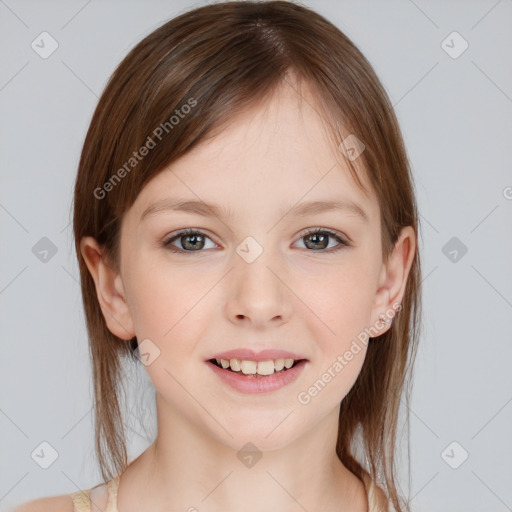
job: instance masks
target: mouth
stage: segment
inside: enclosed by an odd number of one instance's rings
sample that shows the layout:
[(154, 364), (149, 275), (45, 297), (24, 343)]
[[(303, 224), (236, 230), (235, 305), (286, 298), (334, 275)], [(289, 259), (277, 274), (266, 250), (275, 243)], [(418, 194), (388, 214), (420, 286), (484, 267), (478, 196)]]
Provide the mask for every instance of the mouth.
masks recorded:
[[(214, 374), (226, 385), (239, 393), (250, 394), (258, 394), (275, 392), (291, 384), (298, 379), (309, 363), (309, 359), (299, 358), (295, 359), (289, 358), (263, 359), (261, 352), (257, 357), (259, 361), (232, 358), (226, 359), (216, 357), (205, 360), (205, 364), (209, 366)], [(282, 351), (277, 355), (283, 355)]]

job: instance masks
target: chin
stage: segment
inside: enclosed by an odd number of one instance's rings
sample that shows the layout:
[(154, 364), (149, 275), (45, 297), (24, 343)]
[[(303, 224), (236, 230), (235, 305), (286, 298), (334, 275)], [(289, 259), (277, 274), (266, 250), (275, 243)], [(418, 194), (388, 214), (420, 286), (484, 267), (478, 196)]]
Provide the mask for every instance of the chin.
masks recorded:
[(287, 414), (269, 414), (267, 419), (255, 418), (256, 414), (244, 414), (242, 418), (231, 422), (226, 420), (221, 423), (227, 432), (220, 426), (216, 424), (215, 432), (210, 433), (219, 442), (237, 452), (242, 449), (247, 443), (251, 443), (261, 451), (269, 451), (281, 449), (292, 442), (296, 438), (301, 434), (296, 430), (297, 426), (291, 417), (286, 418)]

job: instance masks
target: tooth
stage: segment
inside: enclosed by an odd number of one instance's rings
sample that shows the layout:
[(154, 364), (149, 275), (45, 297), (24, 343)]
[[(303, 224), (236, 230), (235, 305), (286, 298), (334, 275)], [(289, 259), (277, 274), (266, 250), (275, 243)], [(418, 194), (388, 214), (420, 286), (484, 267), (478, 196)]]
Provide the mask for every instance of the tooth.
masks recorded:
[(281, 358), (274, 360), (268, 360), (259, 362), (247, 360), (241, 360), (234, 358), (229, 360), (221, 358), (216, 360), (219, 365), (220, 366), (225, 369), (229, 368), (233, 371), (238, 372), (240, 371), (245, 374), (271, 375), (275, 372), (279, 372), (285, 368), (288, 369), (292, 367), (295, 361), (295, 360), (291, 358), (285, 359)]
[(285, 360), (283, 359), (276, 359), (274, 365), (275, 363), (275, 370), (276, 372), (282, 370), (284, 367)]
[(241, 369), (242, 373), (247, 374), (256, 374), (256, 367), (257, 363), (254, 361), (242, 360), (241, 363)]
[(261, 375), (272, 375), (274, 372), (274, 362), (273, 360), (270, 360), (266, 361), (262, 361), (258, 362), (257, 367), (257, 373)]

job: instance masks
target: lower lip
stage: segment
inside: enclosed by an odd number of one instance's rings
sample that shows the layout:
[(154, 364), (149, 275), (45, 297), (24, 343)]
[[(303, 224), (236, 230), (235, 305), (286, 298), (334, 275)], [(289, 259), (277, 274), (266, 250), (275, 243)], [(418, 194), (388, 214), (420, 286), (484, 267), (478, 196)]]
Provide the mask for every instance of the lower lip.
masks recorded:
[(223, 369), (208, 361), (205, 361), (219, 377), (226, 383), (236, 390), (245, 393), (253, 394), (258, 393), (265, 393), (275, 391), (296, 380), (306, 366), (307, 360), (302, 360), (293, 367), (285, 371), (266, 376), (246, 375), (241, 372), (234, 372), (229, 370)]

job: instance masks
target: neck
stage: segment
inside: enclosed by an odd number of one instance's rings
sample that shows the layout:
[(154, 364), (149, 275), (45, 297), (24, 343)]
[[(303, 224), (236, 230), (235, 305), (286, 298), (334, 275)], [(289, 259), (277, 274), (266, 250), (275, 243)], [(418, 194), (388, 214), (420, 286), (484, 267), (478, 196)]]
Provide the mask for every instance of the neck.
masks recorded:
[(253, 453), (244, 440), (231, 441), (229, 446), (212, 437), (211, 433), (179, 414), (157, 392), (158, 434), (152, 445), (129, 465), (121, 480), (118, 502), (118, 509), (127, 512), (143, 509), (161, 512), (170, 510), (201, 511), (227, 511), (243, 510), (249, 512), (272, 509), (285, 511), (300, 510), (366, 510), (366, 495), (363, 484), (343, 466), (335, 451), (339, 412), (339, 407), (302, 436), (286, 444), (272, 443), (273, 432), (252, 442)]

